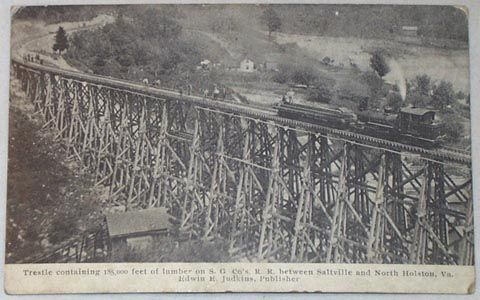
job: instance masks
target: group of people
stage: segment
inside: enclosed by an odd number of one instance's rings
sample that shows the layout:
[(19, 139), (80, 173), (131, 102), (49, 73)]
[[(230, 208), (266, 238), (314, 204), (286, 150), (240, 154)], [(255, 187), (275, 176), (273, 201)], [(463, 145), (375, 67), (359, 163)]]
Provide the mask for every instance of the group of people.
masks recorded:
[(211, 92), (207, 89), (205, 89), (203, 94), (204, 98), (207, 98), (211, 96), (213, 99), (214, 100), (221, 100), (219, 99), (226, 100), (227, 90), (224, 86), (221, 91), (216, 84), (214, 86)]
[(26, 54), (24, 54), (23, 57), (24, 62), (32, 62), (36, 63), (43, 64), (43, 60), (40, 56), (40, 54), (36, 53), (35, 55), (28, 53)]
[(292, 90), (294, 89), (290, 89), (287, 93), (282, 96), (282, 102), (285, 103), (293, 103), (293, 98), (295, 94), (296, 93)]

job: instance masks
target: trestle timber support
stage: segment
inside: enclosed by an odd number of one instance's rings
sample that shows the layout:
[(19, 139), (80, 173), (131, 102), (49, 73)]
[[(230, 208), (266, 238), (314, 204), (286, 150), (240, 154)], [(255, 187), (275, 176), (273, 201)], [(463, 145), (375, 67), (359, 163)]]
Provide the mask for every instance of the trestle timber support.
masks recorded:
[(53, 128), (71, 156), (77, 159), (96, 176), (97, 184), (109, 187), (109, 205), (129, 210), (163, 206), (176, 218), (180, 232), (194, 239), (223, 239), (227, 241), (232, 255), (245, 255), (263, 261), (366, 263), (453, 264), (473, 265), (473, 209), (471, 185), (471, 166), (436, 160), (369, 146), (300, 129), (282, 127), (275, 123), (193, 105), (187, 101), (170, 100), (112, 87), (101, 81), (88, 81), (41, 71), (12, 62), (13, 71), (36, 110), (44, 119), (46, 127)]

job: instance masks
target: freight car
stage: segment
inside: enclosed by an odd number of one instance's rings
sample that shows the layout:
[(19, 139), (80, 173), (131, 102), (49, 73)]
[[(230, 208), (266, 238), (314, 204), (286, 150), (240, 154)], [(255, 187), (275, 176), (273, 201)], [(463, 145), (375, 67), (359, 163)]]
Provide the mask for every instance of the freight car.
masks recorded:
[(287, 118), (295, 119), (307, 122), (341, 129), (348, 129), (357, 122), (357, 117), (354, 112), (346, 108), (339, 107), (323, 104), (316, 107), (312, 107), (304, 105), (283, 102), (276, 105), (277, 113), (279, 116)]

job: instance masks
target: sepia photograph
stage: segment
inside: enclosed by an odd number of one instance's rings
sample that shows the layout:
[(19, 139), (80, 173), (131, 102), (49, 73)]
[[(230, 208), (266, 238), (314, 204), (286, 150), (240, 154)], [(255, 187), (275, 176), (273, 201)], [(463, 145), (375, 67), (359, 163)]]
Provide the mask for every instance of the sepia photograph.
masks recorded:
[[(155, 263), (163, 275), (175, 275), (180, 282), (209, 280), (207, 274), (168, 267), (168, 263), (238, 264), (245, 267), (219, 278), (219, 282), (296, 282), (291, 270), (249, 270), (257, 265), (308, 266), (319, 277), (350, 274), (344, 267), (380, 266), (391, 271), (369, 270), (355, 275), (401, 277), (412, 282), (429, 277), (449, 277), (449, 273), (420, 268), (463, 267), (473, 271), (474, 259), (470, 94), (469, 13), (467, 7), (434, 5), (259, 4), (163, 4), (117, 5), (17, 6), (11, 7), (10, 80), (5, 264), (22, 266), (78, 264), (58, 275), (94, 275), (94, 264)], [(39, 273), (21, 268), (25, 281)], [(140, 275), (144, 271), (128, 268), (129, 275)], [(106, 276), (122, 271), (105, 269)], [(87, 263), (93, 269), (76, 269)], [(400, 265), (415, 269), (391, 269)]]

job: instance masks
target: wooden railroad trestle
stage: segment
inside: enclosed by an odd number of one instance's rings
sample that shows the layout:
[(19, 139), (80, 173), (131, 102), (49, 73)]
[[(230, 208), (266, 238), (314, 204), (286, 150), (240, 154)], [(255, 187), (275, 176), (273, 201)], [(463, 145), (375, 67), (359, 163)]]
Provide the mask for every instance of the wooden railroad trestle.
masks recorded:
[(178, 221), (181, 230), (192, 238), (211, 239), (221, 237), (228, 240), (231, 253), (240, 252), (260, 260), (301, 262), (450, 264), (473, 265), (473, 209), (471, 185), (471, 167), (367, 146), (305, 130), (284, 127), (274, 123), (203, 107), (184, 101), (162, 99), (148, 94), (99, 83), (35, 69), (12, 61), (14, 75), (21, 80), (23, 89), (45, 121), (45, 125), (56, 129), (58, 139), (63, 141), (70, 155), (75, 157), (95, 174), (97, 183), (109, 187), (110, 205), (123, 207), (128, 210), (165, 206)]

